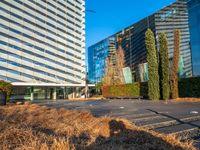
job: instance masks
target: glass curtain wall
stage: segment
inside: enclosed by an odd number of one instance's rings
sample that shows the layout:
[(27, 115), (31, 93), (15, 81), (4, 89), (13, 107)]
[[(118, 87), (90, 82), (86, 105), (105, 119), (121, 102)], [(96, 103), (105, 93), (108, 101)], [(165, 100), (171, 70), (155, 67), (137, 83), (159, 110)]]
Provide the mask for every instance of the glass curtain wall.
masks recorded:
[(189, 14), (189, 22), (191, 38), (191, 43), (192, 55), (193, 73), (194, 76), (200, 76), (200, 1), (198, 0), (191, 0), (188, 2)]

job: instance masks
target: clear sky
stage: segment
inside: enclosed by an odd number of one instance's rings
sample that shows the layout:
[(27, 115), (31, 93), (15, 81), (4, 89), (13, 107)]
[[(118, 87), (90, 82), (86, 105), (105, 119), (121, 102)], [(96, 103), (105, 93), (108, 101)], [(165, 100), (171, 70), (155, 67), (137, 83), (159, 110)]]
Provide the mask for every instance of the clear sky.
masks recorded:
[(88, 47), (105, 38), (138, 21), (144, 18), (145, 17), (150, 15), (162, 8), (170, 4), (176, 0), (86, 0), (86, 9), (88, 9), (96, 11), (96, 13), (86, 12), (86, 47)]

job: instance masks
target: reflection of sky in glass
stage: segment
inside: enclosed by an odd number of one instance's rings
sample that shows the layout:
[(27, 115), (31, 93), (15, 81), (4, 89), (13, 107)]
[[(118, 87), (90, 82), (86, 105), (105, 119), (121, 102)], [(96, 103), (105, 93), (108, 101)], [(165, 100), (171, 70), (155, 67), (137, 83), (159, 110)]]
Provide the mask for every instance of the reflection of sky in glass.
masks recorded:
[(95, 79), (96, 81), (100, 81), (102, 78), (104, 74), (105, 70), (105, 61), (108, 55), (108, 48), (107, 50), (108, 45), (108, 41), (104, 41), (106, 42), (102, 43), (97, 47), (96, 51), (95, 68)]
[(107, 39), (93, 46), (88, 49), (88, 66), (89, 72), (88, 70), (89, 77), (88, 77), (90, 81), (95, 83), (96, 82), (101, 81), (105, 73), (106, 62), (105, 64), (106, 58), (108, 57), (109, 49), (108, 51), (109, 40)]
[(189, 2), (189, 14), (190, 24), (191, 40), (192, 56), (193, 70), (194, 75), (196, 76), (200, 75), (200, 1), (197, 0), (193, 0)]

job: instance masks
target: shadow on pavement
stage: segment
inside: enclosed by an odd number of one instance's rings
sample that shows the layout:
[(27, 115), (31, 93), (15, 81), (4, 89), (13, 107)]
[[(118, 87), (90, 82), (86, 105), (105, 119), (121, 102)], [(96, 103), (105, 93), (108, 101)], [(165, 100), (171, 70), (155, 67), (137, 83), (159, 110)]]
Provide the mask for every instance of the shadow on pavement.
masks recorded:
[[(147, 110), (149, 111), (159, 115), (162, 116), (169, 118), (178, 122), (180, 126), (180, 124), (186, 124), (197, 128), (200, 129), (200, 126), (195, 124), (191, 122), (187, 122), (183, 121), (178, 118), (174, 117), (173, 116), (162, 113), (160, 113), (154, 110), (148, 109)], [(166, 127), (161, 127), (158, 129), (164, 128)]]

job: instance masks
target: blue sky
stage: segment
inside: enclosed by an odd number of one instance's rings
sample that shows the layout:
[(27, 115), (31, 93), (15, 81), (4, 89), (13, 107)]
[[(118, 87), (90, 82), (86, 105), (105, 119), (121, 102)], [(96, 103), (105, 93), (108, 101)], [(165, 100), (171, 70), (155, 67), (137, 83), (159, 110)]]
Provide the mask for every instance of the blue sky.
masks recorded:
[(111, 35), (132, 24), (153, 13), (175, 1), (176, 0), (86, 0), (86, 9), (94, 10), (97, 12), (95, 13), (86, 12), (86, 47), (88, 47), (105, 38)]

